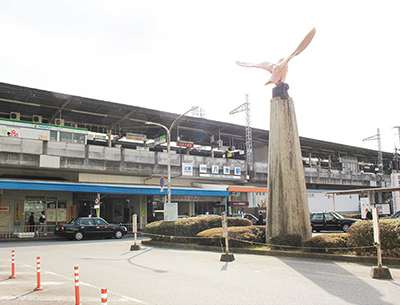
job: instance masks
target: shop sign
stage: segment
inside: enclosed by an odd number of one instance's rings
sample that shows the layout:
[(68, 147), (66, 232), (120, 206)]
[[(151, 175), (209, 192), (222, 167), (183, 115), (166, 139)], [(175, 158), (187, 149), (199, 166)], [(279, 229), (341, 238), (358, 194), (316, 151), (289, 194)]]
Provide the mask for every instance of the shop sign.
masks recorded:
[(96, 193), (75, 193), (74, 195), (74, 199), (77, 200), (92, 200), (94, 201), (97, 195)]
[(181, 196), (173, 196), (172, 195), (171, 200), (175, 202), (182, 201), (186, 202), (193, 201), (199, 202), (201, 201), (205, 202), (210, 200), (207, 197), (199, 196), (179, 195)]
[(143, 141), (143, 142), (147, 140), (147, 136), (143, 134), (131, 133), (127, 133), (126, 135), (126, 139), (130, 140)]
[(228, 206), (249, 206), (249, 202), (247, 201), (230, 201), (229, 203), (228, 201)]
[(182, 147), (192, 148), (194, 147), (194, 143), (193, 142), (183, 141), (178, 141), (177, 144), (177, 146)]
[(230, 173), (230, 167), (229, 166), (225, 166), (224, 165), (223, 170), (224, 175), (229, 175)]
[(0, 212), (9, 212), (9, 206), (0, 206)]
[(225, 207), (225, 203), (223, 202), (214, 202), (213, 205), (213, 207)]
[(20, 204), (18, 203), (16, 203), (15, 208), (15, 222), (18, 223), (20, 222)]
[(157, 138), (154, 139), (154, 145), (157, 146), (155, 145), (160, 145), (167, 142), (167, 138), (166, 135), (162, 135), (164, 136), (161, 136)]

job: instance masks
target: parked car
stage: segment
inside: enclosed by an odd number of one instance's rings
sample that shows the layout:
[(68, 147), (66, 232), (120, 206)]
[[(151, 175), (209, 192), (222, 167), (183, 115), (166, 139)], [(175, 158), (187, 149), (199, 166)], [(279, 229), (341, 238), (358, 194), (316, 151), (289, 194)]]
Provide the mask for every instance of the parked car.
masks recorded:
[(310, 213), (311, 220), (312, 230), (318, 232), (322, 230), (342, 230), (345, 232), (347, 232), (349, 228), (353, 223), (361, 221), (360, 219), (346, 218), (339, 214), (335, 212), (323, 212), (319, 213)]
[(397, 211), (397, 212), (393, 214), (390, 218), (393, 219), (400, 218), (400, 211)]
[(61, 225), (56, 227), (54, 234), (60, 237), (64, 237), (70, 240), (74, 239), (81, 240), (85, 237), (86, 238), (96, 237), (109, 238), (114, 237), (118, 239), (122, 238), (123, 235), (127, 234), (127, 228), (121, 225), (111, 224), (102, 218), (98, 217), (80, 217), (72, 219), (68, 224)]
[[(250, 213), (245, 213), (243, 214), (233, 214), (228, 216), (231, 217), (239, 217), (249, 219), (252, 223), (254, 225), (258, 225), (259, 223), (259, 219), (257, 217)], [(261, 224), (261, 225), (265, 225), (266, 223), (265, 219), (264, 218)]]

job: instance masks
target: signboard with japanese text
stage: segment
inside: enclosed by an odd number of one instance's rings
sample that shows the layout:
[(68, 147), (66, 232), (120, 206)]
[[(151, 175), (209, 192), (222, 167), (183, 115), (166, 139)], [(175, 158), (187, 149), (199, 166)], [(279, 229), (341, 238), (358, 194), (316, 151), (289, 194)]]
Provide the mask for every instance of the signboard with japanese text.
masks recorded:
[(207, 173), (207, 165), (205, 164), (200, 164), (199, 167), (199, 172), (202, 173)]
[(193, 165), (190, 163), (183, 163), (182, 166), (182, 176), (193, 176)]
[(212, 165), (212, 166), (211, 170), (212, 174), (218, 174), (219, 172), (219, 166), (217, 165)]
[(182, 147), (192, 148), (194, 147), (194, 143), (193, 142), (183, 141), (178, 141), (177, 144), (177, 146)]
[(178, 205), (175, 201), (174, 203), (164, 203), (164, 221), (174, 221), (178, 220)]
[(164, 136), (161, 136), (157, 138), (154, 139), (154, 145), (160, 145), (167, 142), (167, 138), (166, 135), (162, 135)]
[[(394, 192), (392, 192), (393, 200), (393, 212), (396, 212), (400, 210), (400, 192), (398, 191)], [(391, 179), (392, 187), (400, 187), (400, 174), (398, 173), (396, 173), (391, 175)]]
[(143, 134), (129, 133), (126, 134), (126, 139), (130, 140), (143, 141), (143, 142), (147, 140), (147, 136)]

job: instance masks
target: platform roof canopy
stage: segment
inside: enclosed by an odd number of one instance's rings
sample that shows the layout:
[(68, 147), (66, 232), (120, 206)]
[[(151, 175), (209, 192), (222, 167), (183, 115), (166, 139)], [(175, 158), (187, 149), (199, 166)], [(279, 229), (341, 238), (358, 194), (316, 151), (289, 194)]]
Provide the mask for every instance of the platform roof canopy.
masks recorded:
[[(94, 132), (106, 133), (110, 129), (113, 134), (139, 133), (147, 135), (148, 140), (165, 134), (164, 129), (153, 125), (146, 125), (145, 122), (150, 121), (162, 124), (168, 127), (180, 114), (173, 113), (135, 106), (53, 92), (25, 87), (0, 82), (0, 118), (10, 118), (10, 112), (20, 113), (22, 121), (32, 121), (33, 116), (37, 115), (42, 116), (43, 123), (54, 124), (56, 118), (63, 119), (66, 126), (82, 127)], [(181, 140), (194, 142), (196, 144), (209, 146), (211, 142), (211, 137), (214, 136), (214, 140), (223, 139), (225, 147), (230, 143), (242, 143), (240, 149), (245, 148), (245, 126), (233, 124), (190, 116), (184, 116), (179, 121), (179, 133)], [(315, 156), (325, 157), (329, 156), (350, 155), (361, 158), (377, 158), (377, 151), (329, 142), (300, 137), (303, 154), (311, 153)], [(252, 128), (253, 146), (268, 144), (269, 133), (267, 130)], [(392, 160), (393, 154), (383, 152), (383, 159)], [(172, 132), (172, 140), (176, 139), (176, 132)], [(190, 100), (188, 106), (184, 111), (190, 109)]]

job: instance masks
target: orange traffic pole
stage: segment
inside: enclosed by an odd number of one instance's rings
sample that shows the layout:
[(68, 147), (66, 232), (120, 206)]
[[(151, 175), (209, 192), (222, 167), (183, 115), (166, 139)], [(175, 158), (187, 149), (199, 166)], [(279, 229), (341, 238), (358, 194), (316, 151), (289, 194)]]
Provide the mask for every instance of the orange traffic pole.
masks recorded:
[(74, 270), (75, 284), (75, 300), (76, 304), (74, 305), (80, 305), (80, 301), (79, 286), (79, 268), (78, 266), (74, 266)]
[(12, 250), (11, 255), (11, 276), (8, 278), (16, 278), (15, 271), (15, 250)]
[(33, 290), (38, 291), (40, 291), (44, 289), (41, 286), (41, 279), (40, 274), (41, 272), (40, 257), (37, 257), (37, 287)]
[(107, 298), (108, 300), (107, 293), (107, 288), (102, 288), (101, 291), (101, 304), (103, 304), (107, 305), (107, 301), (108, 303)]

